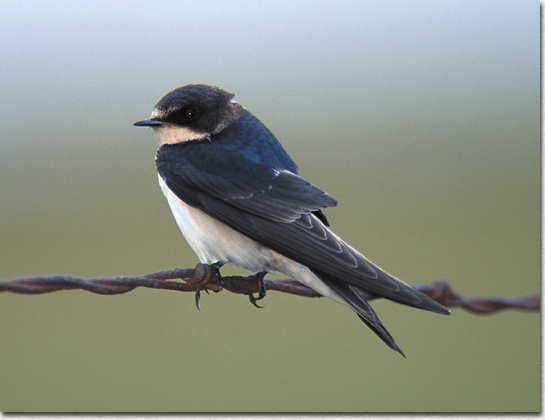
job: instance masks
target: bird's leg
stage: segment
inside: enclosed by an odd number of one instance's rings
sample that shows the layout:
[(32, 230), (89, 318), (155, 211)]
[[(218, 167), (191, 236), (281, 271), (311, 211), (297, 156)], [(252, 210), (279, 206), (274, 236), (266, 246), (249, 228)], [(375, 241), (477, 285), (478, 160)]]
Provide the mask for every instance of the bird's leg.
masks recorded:
[(216, 262), (212, 264), (209, 264), (209, 266), (217, 278), (218, 280), (219, 286), (223, 288), (224, 284), (224, 282), (223, 278), (220, 273), (220, 269), (224, 264), (225, 266), (225, 262), (219, 261)]
[[(226, 263), (219, 261), (216, 262), (208, 265), (218, 280), (218, 282), (219, 286), (223, 288), (224, 284), (224, 282), (223, 278), (220, 273), (220, 268)], [(199, 290), (195, 292), (195, 303), (198, 310), (200, 310), (199, 302), (200, 300), (200, 290)], [(208, 295), (209, 293), (207, 289), (206, 288), (205, 290)]]
[(258, 308), (262, 308), (264, 307), (259, 305), (258, 306), (257, 301), (263, 299), (266, 295), (266, 291), (263, 280), (265, 275), (268, 273), (266, 272), (259, 272), (251, 276), (248, 277), (252, 277), (256, 279), (260, 288), (259, 292), (258, 297), (254, 297), (254, 295), (253, 294), (249, 294), (249, 299), (252, 304), (256, 307)]

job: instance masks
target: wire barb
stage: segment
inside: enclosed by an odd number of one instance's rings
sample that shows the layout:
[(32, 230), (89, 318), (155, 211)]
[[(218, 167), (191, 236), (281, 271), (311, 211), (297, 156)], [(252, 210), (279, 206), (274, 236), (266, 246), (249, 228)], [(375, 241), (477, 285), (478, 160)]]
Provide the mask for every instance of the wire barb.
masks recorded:
[[(78, 289), (104, 295), (112, 295), (126, 293), (138, 287), (172, 290), (183, 292), (190, 292), (211, 291), (218, 292), (225, 289), (233, 293), (248, 295), (258, 293), (260, 297), (266, 291), (277, 291), (307, 297), (322, 297), (318, 293), (293, 279), (285, 278), (281, 279), (256, 281), (256, 276), (230, 276), (218, 278), (213, 267), (198, 263), (194, 269), (177, 269), (152, 273), (136, 277), (120, 277), (93, 279), (85, 280), (68, 276), (37, 277), (0, 282), (0, 292), (9, 292), (21, 294), (41, 294), (64, 290), (71, 290)], [(532, 311), (540, 311), (540, 295), (531, 295), (514, 299), (494, 297), (464, 297), (452, 289), (448, 282), (441, 280), (436, 280), (430, 285), (417, 285), (412, 287), (422, 293), (446, 307), (459, 307), (476, 314), (490, 314), (509, 309)], [(361, 291), (363, 297), (369, 300), (380, 298), (369, 293)], [(170, 281), (175, 279), (183, 281)], [(196, 301), (198, 308), (198, 297)]]

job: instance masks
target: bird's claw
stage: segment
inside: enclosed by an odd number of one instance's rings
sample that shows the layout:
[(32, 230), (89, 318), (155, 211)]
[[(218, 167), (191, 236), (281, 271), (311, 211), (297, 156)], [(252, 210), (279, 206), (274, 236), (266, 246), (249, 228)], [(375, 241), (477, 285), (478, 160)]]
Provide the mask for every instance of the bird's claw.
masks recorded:
[(198, 310), (200, 311), (199, 300), (200, 302), (200, 292), (199, 290), (195, 292), (195, 303)]
[(252, 294), (248, 294), (250, 302), (256, 307), (258, 308), (262, 308), (264, 307), (258, 304), (257, 305), (257, 301), (263, 299), (266, 295), (266, 290), (265, 288), (263, 279), (266, 274), (266, 272), (260, 272), (250, 277), (254, 277), (257, 281), (260, 288), (260, 290), (258, 296), (256, 297)]

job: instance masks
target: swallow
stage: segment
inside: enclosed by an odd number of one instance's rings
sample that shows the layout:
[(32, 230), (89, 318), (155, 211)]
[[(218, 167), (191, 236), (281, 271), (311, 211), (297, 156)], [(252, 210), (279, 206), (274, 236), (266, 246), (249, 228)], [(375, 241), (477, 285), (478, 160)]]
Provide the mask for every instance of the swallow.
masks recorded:
[(447, 309), (372, 263), (361, 253), (344, 241), (331, 230), (323, 209), (336, 206), (338, 202), (331, 196), (298, 175), (298, 167), (268, 128), (243, 106), (233, 100), (235, 95), (219, 87), (200, 84), (190, 84), (168, 92), (155, 106), (150, 117), (133, 124), (152, 128), (159, 144), (156, 159), (159, 183), (179, 228), (201, 263), (210, 264), (217, 269), (227, 263), (258, 273), (256, 277), (261, 279), (265, 273), (282, 273), (313, 289), (318, 293), (350, 308), (387, 346), (405, 356), (362, 294), (360, 290), (406, 305), (441, 314), (450, 314)]

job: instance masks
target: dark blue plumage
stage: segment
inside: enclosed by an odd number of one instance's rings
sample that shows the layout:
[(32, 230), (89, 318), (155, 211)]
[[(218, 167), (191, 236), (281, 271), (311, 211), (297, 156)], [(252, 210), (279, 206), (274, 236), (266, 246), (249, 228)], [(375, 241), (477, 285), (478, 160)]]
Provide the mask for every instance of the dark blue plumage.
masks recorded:
[[(225, 151), (237, 151), (244, 154), (245, 160), (271, 168), (288, 170), (294, 173), (298, 172), (297, 166), (286, 152), (273, 134), (254, 116), (249, 111), (244, 110), (241, 117), (230, 126), (228, 130), (224, 130), (213, 137), (215, 153), (221, 154)], [(209, 143), (201, 143), (206, 149), (203, 154), (210, 153)], [(229, 159), (222, 159), (228, 167), (232, 161)], [(253, 140), (259, 138), (258, 142)]]

